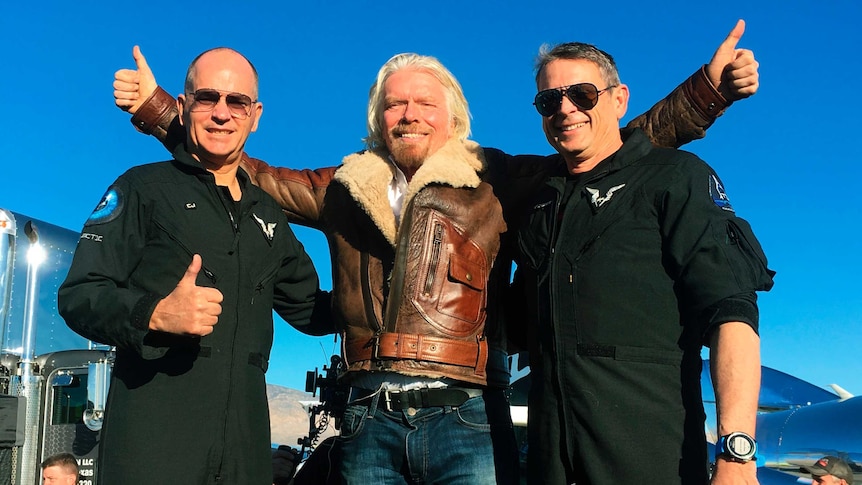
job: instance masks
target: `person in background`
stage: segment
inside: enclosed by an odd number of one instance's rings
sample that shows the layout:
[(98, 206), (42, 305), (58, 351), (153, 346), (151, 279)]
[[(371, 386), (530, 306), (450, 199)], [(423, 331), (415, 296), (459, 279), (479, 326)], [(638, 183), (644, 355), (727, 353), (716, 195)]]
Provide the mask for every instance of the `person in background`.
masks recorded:
[(812, 465), (804, 468), (804, 470), (811, 474), (812, 482), (818, 485), (853, 485), (854, 477), (850, 464), (846, 461), (836, 456), (827, 455), (823, 457)]
[(78, 464), (74, 456), (69, 453), (58, 453), (48, 457), (41, 463), (42, 477), (42, 485), (77, 485), (79, 474)]

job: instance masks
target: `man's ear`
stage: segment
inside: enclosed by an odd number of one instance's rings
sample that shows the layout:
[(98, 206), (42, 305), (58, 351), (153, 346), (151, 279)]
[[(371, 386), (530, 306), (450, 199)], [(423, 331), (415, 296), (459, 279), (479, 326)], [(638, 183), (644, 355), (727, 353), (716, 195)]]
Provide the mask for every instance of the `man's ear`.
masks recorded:
[(179, 94), (176, 101), (177, 105), (178, 115), (178, 120), (181, 126), (184, 126), (184, 111), (185, 95), (180, 95)]
[(262, 116), (263, 108), (263, 104), (260, 102), (256, 102), (254, 107), (252, 108), (251, 115), (254, 119), (253, 124), (250, 131), (254, 132), (257, 130), (260, 117)]
[(622, 84), (612, 89), (611, 96), (616, 113), (617, 119), (620, 120), (624, 117), (627, 111), (627, 107), (630, 93), (628, 86), (624, 84)]

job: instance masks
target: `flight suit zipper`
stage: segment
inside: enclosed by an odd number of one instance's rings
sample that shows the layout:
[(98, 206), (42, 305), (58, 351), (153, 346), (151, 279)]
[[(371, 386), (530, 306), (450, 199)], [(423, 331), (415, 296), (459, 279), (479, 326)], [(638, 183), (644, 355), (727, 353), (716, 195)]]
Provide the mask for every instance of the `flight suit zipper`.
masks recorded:
[[(549, 293), (549, 320), (552, 326), (550, 330), (551, 355), (555, 356), (553, 369), (557, 394), (561, 399), (566, 395), (563, 380), (563, 369), (564, 361), (561, 354), (558, 350), (561, 338), (560, 331), (563, 322), (557, 321), (558, 305), (556, 296), (558, 283), (554, 276), (557, 265), (557, 257), (556, 246), (564, 229), (565, 209), (570, 209), (573, 201), (568, 200), (563, 213), (559, 213), (563, 207), (563, 196), (566, 191), (564, 186), (562, 192), (555, 186), (554, 210), (552, 215), (551, 240), (549, 251), (548, 277)], [(562, 414), (563, 425), (566, 435), (570, 429), (570, 424), (566, 413)], [(569, 285), (573, 284), (571, 271), (569, 277)], [(577, 325), (572, 325), (573, 330), (577, 333)]]
[[(236, 259), (236, 277), (233, 290), (236, 297), (233, 334), (230, 341), (230, 355), (227, 378), (229, 383), (234, 383), (235, 368), (237, 361), (237, 348), (236, 341), (240, 323), (240, 308), (239, 301), (240, 291), (241, 259), (238, 252), (239, 241), (241, 233), (237, 218), (233, 214), (230, 206), (234, 201), (228, 201), (225, 192), (214, 183), (214, 178), (210, 178), (210, 188), (221, 202), (226, 213), (234, 236), (228, 254)], [(228, 385), (228, 392), (223, 410), (223, 428), (221, 436), (221, 455), (217, 477), (223, 473), (221, 469), (227, 454), (227, 441), (229, 413), (235, 394), (233, 385)], [(241, 219), (246, 216), (250, 209), (250, 205), (243, 211), (242, 197), (237, 205), (237, 216)]]

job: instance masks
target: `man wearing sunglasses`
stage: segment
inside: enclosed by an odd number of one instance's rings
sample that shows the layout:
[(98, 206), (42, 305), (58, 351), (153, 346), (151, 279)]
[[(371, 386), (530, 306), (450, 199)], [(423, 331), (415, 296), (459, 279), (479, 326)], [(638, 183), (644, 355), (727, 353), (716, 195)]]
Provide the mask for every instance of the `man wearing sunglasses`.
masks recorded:
[[(116, 357), (99, 451), (99, 484), (272, 484), (270, 430), (264, 377), (272, 343), (273, 309), (300, 331), (317, 335), (333, 332), (327, 318), (319, 328), (311, 320), (319, 292), (318, 278), (311, 260), (294, 236), (279, 205), (251, 182), (239, 164), (248, 135), (256, 130), (263, 107), (257, 100), (257, 72), (246, 58), (232, 49), (218, 48), (203, 53), (189, 66), (184, 93), (175, 101), (185, 138), (170, 161), (134, 167), (118, 178), (86, 222), (68, 276), (58, 293), (59, 309), (69, 326), (87, 339), (116, 346)], [(154, 465), (141, 474), (143, 460)]]
[[(333, 315), (343, 335), (343, 354), (349, 369), (342, 379), (351, 385), (350, 401), (341, 429), (342, 475), (346, 483), (408, 484), (413, 483), (481, 484), (518, 482), (518, 456), (504, 390), (509, 382), (503, 302), (507, 293), (511, 252), (505, 235), (515, 226), (530, 190), (544, 179), (557, 157), (510, 156), (466, 140), (471, 128), (468, 107), (459, 83), (435, 58), (413, 54), (394, 55), (380, 70), (369, 94), (367, 150), (347, 157), (340, 166), (311, 170), (277, 169), (251, 157), (244, 160), (260, 187), (274, 195), (293, 221), (320, 229), (327, 235), (333, 262)], [(731, 99), (741, 99), (757, 90), (756, 62), (750, 52), (734, 50), (742, 29), (737, 27), (710, 63), (637, 122), (656, 135), (657, 142), (675, 145), (699, 138)], [(155, 134), (171, 148), (178, 140), (168, 95), (159, 89), (138, 48), (134, 49), (138, 72), (118, 70), (114, 86), (117, 105), (134, 113), (133, 124), (143, 132)], [(716, 75), (712, 85), (706, 74)]]
[[(771, 289), (773, 281), (762, 250), (747, 222), (736, 216), (721, 181), (712, 169), (694, 155), (671, 148), (656, 148), (640, 128), (620, 129), (619, 121), (625, 114), (630, 91), (620, 80), (612, 57), (591, 45), (570, 42), (539, 53), (535, 102), (548, 141), (558, 153), (559, 168), (529, 202), (524, 224), (519, 228), (516, 285), (524, 289), (523, 316), (529, 332), (530, 370), (528, 482), (538, 484), (561, 483), (596, 484), (618, 483), (707, 484), (707, 459), (717, 460), (712, 483), (757, 484), (754, 437), (760, 377), (757, 292)], [(700, 383), (702, 345), (709, 346), (720, 438), (716, 457), (707, 457)]]

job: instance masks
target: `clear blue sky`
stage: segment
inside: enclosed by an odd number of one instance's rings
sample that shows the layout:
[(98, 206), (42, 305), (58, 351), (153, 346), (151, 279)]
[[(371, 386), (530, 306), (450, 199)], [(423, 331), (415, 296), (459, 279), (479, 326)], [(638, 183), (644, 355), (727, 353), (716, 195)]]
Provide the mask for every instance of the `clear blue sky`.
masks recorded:
[[(858, 134), (859, 94), (862, 5), (858, 0), (733, 2), (729, 5), (691, 1), (551, 2), (540, 8), (538, 2), (480, 1), (391, 2), (385, 1), (238, 2), (234, 1), (48, 2), (6, 2), (0, 9), (0, 87), (6, 108), (0, 145), (3, 160), (0, 206), (78, 230), (109, 184), (130, 166), (168, 158), (154, 139), (138, 134), (112, 102), (113, 71), (132, 66), (131, 46), (140, 44), (160, 83), (173, 93), (180, 91), (188, 62), (202, 50), (224, 44), (245, 53), (258, 67), (264, 112), (259, 131), (251, 136), (247, 151), (273, 164), (300, 168), (333, 165), (363, 145), (367, 91), (379, 66), (395, 53), (411, 51), (436, 56), (460, 79), (471, 105), (474, 141), (514, 153), (550, 153), (532, 103), (534, 92), (532, 62), (540, 44), (575, 40), (593, 43), (614, 55), (632, 96), (626, 121), (647, 108), (707, 60), (738, 18), (748, 21), (740, 47), (752, 48), (761, 65), (761, 92), (731, 107), (702, 140), (686, 146), (719, 171), (736, 211), (751, 222), (777, 274), (774, 290), (761, 296), (762, 363), (823, 386), (833, 382), (862, 395), (859, 346), (862, 327), (860, 208)], [(306, 370), (326, 364), (334, 341), (305, 337), (279, 321), (268, 380), (273, 383), (301, 389)], [(311, 230), (297, 231), (320, 271), (323, 287), (330, 287), (329, 260), (324, 239)]]

